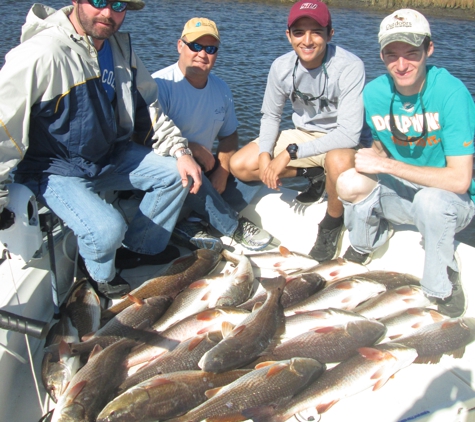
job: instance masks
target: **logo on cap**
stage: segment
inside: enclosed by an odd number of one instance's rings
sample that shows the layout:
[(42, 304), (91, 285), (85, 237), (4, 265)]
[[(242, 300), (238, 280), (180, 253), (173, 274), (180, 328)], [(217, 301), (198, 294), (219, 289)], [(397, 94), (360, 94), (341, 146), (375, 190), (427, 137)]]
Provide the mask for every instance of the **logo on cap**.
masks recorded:
[(317, 9), (318, 7), (318, 5), (313, 3), (303, 3), (301, 7), (300, 6), (300, 10), (305, 9)]

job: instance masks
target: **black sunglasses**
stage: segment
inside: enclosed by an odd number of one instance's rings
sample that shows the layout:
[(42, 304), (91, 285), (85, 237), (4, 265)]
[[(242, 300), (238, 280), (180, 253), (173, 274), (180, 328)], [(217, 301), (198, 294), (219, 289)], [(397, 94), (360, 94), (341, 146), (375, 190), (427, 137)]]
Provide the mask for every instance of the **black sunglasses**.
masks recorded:
[(97, 0), (87, 0), (94, 8), (98, 9), (102, 9), (107, 7), (107, 4), (110, 4), (113, 11), (118, 13), (122, 12), (126, 10), (129, 2), (119, 1)]
[(190, 50), (194, 52), (199, 52), (203, 50), (204, 49), (207, 54), (214, 55), (218, 51), (218, 47), (209, 45), (210, 46), (205, 46), (195, 42), (188, 42), (183, 39), (182, 38), (182, 42), (187, 45)]
[(420, 91), (419, 94), (420, 101), (423, 117), (423, 122), (422, 133), (418, 136), (408, 136), (403, 133), (397, 128), (393, 112), (393, 105), (396, 93), (394, 91), (391, 101), (390, 105), (389, 118), (390, 130), (393, 136), (400, 141), (405, 142), (415, 142), (426, 136), (427, 132), (427, 124), (426, 113), (422, 98), (422, 94)]
[(303, 93), (296, 88), (295, 81), (295, 74), (298, 67), (299, 58), (297, 57), (293, 71), (292, 75), (293, 83), (292, 101), (294, 101), (296, 97), (300, 98), (306, 106), (310, 102), (315, 100), (320, 99), (320, 110), (328, 106), (328, 101), (324, 94), (327, 87), (328, 79), (328, 75), (325, 64), (326, 56), (325, 52), (325, 57), (322, 63), (322, 68), (324, 73), (325, 79), (323, 89), (319, 96), (312, 96), (309, 94)]

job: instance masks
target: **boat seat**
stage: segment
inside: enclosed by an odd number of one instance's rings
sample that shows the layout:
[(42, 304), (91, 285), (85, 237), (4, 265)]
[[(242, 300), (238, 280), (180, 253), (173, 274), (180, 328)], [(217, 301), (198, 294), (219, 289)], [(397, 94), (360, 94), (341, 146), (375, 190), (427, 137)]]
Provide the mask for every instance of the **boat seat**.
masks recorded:
[(41, 247), (43, 243), (43, 235), (41, 231), (38, 209), (36, 198), (29, 188), (23, 185), (15, 183), (11, 183), (7, 185), (10, 201), (7, 208), (15, 213), (15, 221), (13, 225), (7, 229), (0, 231), (0, 249), (2, 257), (7, 250), (12, 258), (22, 259), (27, 263)]

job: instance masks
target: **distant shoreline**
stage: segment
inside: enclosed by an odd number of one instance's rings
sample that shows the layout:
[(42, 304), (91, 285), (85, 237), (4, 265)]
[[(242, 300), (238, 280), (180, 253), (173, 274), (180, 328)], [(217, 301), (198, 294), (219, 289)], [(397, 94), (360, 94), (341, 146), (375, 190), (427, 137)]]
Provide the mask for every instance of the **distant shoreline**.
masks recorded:
[[(426, 7), (418, 6), (410, 6), (408, 1), (404, 2), (408, 5), (402, 5), (400, 1), (390, 0), (386, 0), (382, 1), (378, 0), (323, 0), (330, 8), (344, 8), (362, 10), (364, 9), (374, 11), (391, 13), (391, 12), (400, 8), (413, 8), (419, 11), (423, 14), (428, 17), (447, 18), (469, 20), (475, 20), (475, 7), (468, 8), (454, 7), (440, 7), (430, 6)], [(452, 4), (456, 5), (461, 2), (460, 0), (444, 1), (440, 0), (439, 3)], [(393, 6), (387, 7), (386, 4), (393, 4)], [(422, 4), (422, 1), (417, 2)]]

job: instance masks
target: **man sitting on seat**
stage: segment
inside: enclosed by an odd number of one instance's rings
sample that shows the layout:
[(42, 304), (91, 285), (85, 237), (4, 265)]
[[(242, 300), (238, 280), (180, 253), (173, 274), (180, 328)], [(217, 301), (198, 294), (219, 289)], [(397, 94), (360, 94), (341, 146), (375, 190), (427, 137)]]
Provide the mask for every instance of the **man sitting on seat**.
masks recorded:
[[(187, 192), (196, 193), (201, 185), (201, 170), (191, 156), (182, 154), (188, 142), (169, 118), (163, 114), (158, 103), (156, 84), (132, 49), (129, 35), (119, 31), (128, 10), (140, 10), (145, 6), (142, 0), (107, 1), (103, 0), (73, 0), (73, 5), (57, 11), (41, 4), (33, 5), (22, 28), (22, 43), (9, 52), (0, 74), (0, 210), (4, 218), (8, 204), (7, 191), (3, 183), (14, 168), (14, 180), (29, 187), (39, 200), (51, 209), (77, 236), (80, 255), (90, 276), (98, 285), (99, 292), (110, 299), (118, 298), (130, 291), (130, 285), (116, 272), (116, 268), (130, 268), (146, 264), (164, 264), (179, 256), (178, 248), (167, 246)], [(145, 195), (134, 218), (128, 226), (119, 211), (100, 197), (100, 191), (141, 189)]]

